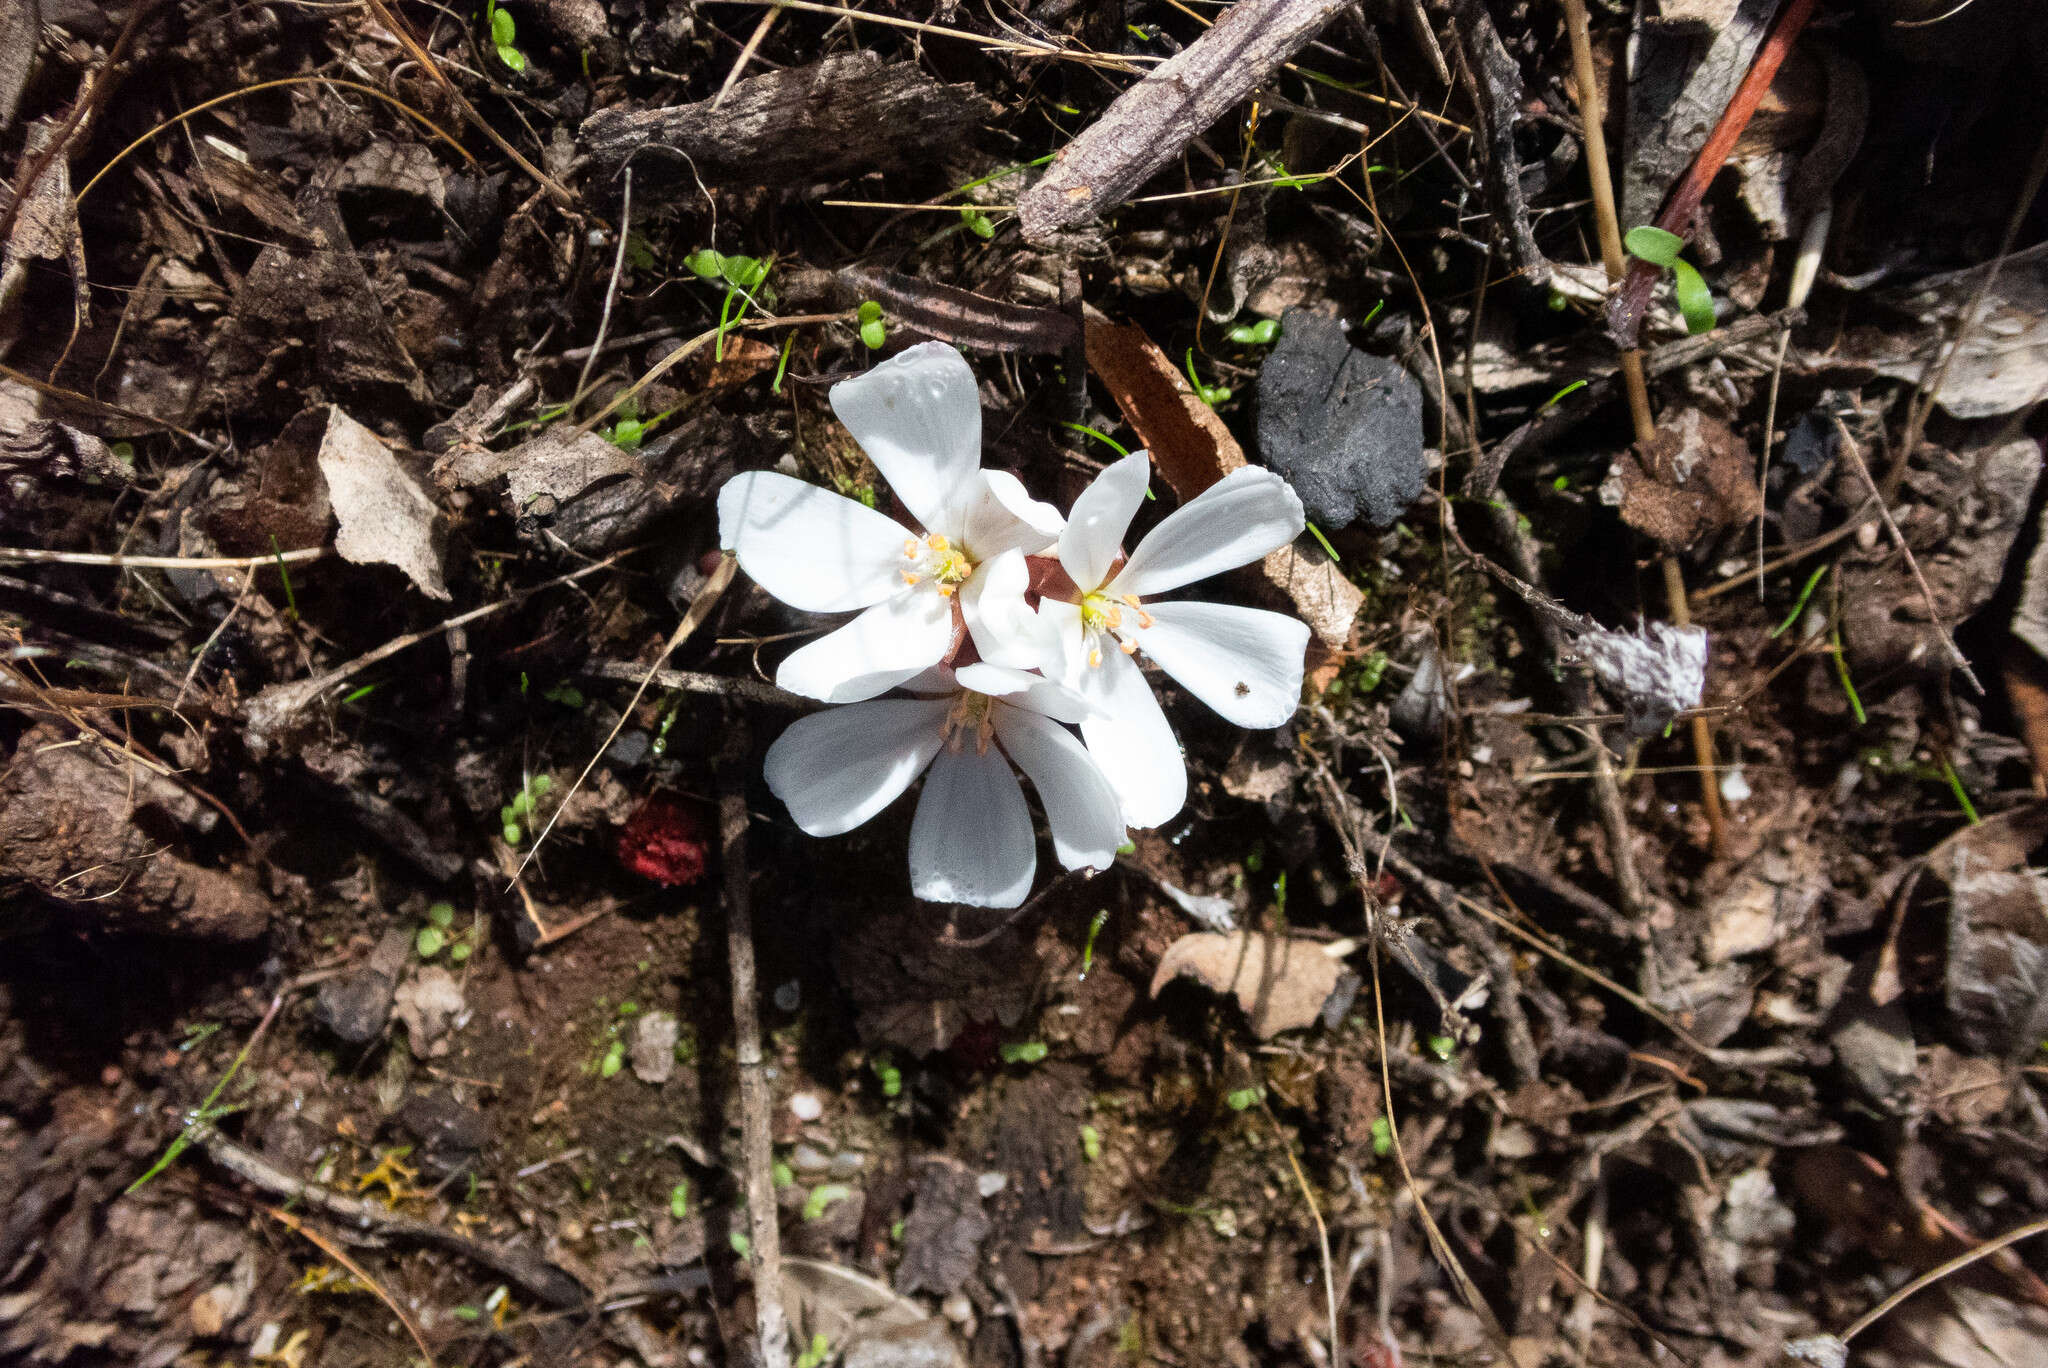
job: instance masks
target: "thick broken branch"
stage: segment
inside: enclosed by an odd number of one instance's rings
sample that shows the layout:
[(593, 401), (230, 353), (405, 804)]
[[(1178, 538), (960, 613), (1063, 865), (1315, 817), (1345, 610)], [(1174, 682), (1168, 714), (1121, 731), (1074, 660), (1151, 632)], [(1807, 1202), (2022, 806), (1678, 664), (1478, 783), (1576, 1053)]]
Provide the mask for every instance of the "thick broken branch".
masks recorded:
[(1025, 238), (1041, 245), (1092, 222), (1114, 208), (1308, 44), (1348, 0), (1239, 0), (1200, 38), (1119, 97), (1099, 119), (1071, 143), (1047, 174), (1019, 200), (1019, 216)]

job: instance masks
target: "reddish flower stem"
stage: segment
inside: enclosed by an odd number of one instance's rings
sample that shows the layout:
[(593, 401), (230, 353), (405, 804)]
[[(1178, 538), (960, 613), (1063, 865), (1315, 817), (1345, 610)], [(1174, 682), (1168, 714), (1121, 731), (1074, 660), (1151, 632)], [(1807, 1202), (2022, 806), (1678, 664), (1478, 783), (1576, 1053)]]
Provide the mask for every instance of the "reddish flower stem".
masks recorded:
[[(1753, 63), (1692, 165), (1672, 190), (1654, 224), (1688, 240), (1706, 190), (1725, 163), (1815, 8), (1815, 0), (1789, 0), (1759, 49)], [(1631, 262), (1625, 282), (1608, 305), (1608, 327), (1617, 345), (1626, 351), (1636, 347), (1643, 313), (1662, 268), (1639, 259)]]

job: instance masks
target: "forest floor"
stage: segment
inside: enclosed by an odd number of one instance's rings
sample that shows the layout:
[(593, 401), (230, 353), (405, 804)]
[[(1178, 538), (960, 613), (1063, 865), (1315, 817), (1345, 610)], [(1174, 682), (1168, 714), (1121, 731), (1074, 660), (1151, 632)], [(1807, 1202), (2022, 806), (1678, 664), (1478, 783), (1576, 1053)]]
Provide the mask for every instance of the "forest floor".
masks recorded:
[[(39, 0), (0, 23), (0, 231), (0, 1361), (58, 1365), (743, 1364), (779, 1304), (800, 1366), (1777, 1364), (1974, 1368), (2047, 1361), (2048, 1053), (2047, 565), (2036, 565), (2048, 351), (2048, 14), (2028, 0), (1594, 3), (1580, 65), (1563, 4), (1500, 0), (747, 3)], [(1119, 451), (1149, 446), (1158, 472), (1144, 527), (1245, 462), (1278, 470), (1306, 499), (1313, 534), (1215, 593), (1299, 614), (1313, 628), (1301, 709), (1279, 730), (1240, 731), (1157, 675), (1190, 770), (1186, 808), (1093, 876), (1041, 868), (1019, 909), (931, 905), (908, 892), (908, 801), (845, 836), (808, 837), (762, 779), (762, 753), (809, 705), (771, 682), (790, 646), (821, 629), (720, 559), (716, 493), (736, 472), (777, 468), (890, 512), (892, 493), (832, 411), (829, 386), (928, 338), (959, 346), (980, 378), (985, 458), (1063, 509)], [(1613, 308), (1601, 231), (1657, 221), (1686, 241), (1631, 234), (1641, 309)], [(1592, 193), (1577, 69), (1591, 73), (1619, 207)], [(1852, 1338), (1838, 1338), (1913, 1278), (1975, 1254)], [(1710, 128), (1747, 103), (1740, 139), (1700, 161)], [(1680, 644), (1705, 641), (1704, 691), (1688, 691)]]

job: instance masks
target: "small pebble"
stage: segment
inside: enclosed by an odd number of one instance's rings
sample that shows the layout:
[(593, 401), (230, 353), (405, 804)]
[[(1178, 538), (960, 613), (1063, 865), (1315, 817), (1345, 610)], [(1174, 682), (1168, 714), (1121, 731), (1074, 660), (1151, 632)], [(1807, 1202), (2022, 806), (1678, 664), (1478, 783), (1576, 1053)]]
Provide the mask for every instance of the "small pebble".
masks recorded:
[(1743, 774), (1741, 767), (1737, 766), (1726, 770), (1721, 777), (1719, 786), (1722, 798), (1730, 804), (1737, 804), (1745, 801), (1752, 796), (1752, 791)]
[(800, 981), (793, 978), (777, 988), (773, 995), (773, 1003), (778, 1010), (785, 1013), (794, 1013), (800, 1008), (802, 998)]
[(800, 1121), (808, 1123), (818, 1120), (823, 1114), (823, 1104), (816, 1094), (808, 1092), (801, 1092), (792, 1096), (789, 1103), (790, 1112)]
[(977, 1189), (980, 1196), (986, 1198), (1001, 1192), (1008, 1184), (1008, 1175), (998, 1171), (988, 1171), (979, 1175), (977, 1182)]
[(973, 1317), (973, 1305), (965, 1294), (959, 1291), (955, 1291), (944, 1299), (941, 1305), (942, 1313), (948, 1321), (963, 1325)]
[(831, 1159), (814, 1146), (807, 1143), (799, 1143), (789, 1152), (788, 1161), (793, 1169), (799, 1172), (812, 1173), (827, 1171), (831, 1164)]

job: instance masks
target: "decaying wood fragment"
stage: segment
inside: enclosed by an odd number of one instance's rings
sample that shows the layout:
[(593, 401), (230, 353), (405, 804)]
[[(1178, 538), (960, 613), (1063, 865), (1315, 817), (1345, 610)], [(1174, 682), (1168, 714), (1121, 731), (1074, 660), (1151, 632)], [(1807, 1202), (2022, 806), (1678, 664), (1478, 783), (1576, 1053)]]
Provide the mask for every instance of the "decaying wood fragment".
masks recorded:
[(1081, 341), (1081, 326), (1074, 317), (1060, 311), (1010, 303), (956, 287), (858, 264), (839, 271), (835, 280), (847, 306), (874, 299), (906, 327), (960, 347), (1003, 352), (1061, 354)]
[(1044, 244), (1087, 225), (1124, 202), (1141, 185), (1307, 45), (1348, 0), (1239, 0), (1200, 38), (1117, 99), (1099, 119), (1072, 142), (1048, 172), (1018, 203), (1022, 230), (1028, 242)]
[(1481, 0), (1463, 0), (1458, 9), (1466, 76), (1473, 88), (1475, 108), (1489, 152), (1480, 162), (1487, 196), (1508, 246), (1510, 259), (1527, 284), (1536, 288), (1548, 283), (1550, 264), (1536, 242), (1521, 177), (1521, 161), (1514, 142), (1523, 94), (1522, 73), (1505, 46)]
[(599, 111), (580, 125), (579, 142), (604, 177), (647, 148), (649, 154), (635, 163), (637, 175), (654, 188), (692, 186), (692, 166), (703, 180), (773, 185), (806, 178), (822, 180), (913, 165), (946, 149), (990, 112), (972, 86), (940, 84), (912, 63), (887, 63), (870, 51), (829, 57), (810, 66), (765, 74), (738, 82), (715, 109), (713, 101), (641, 110), (617, 107)]

